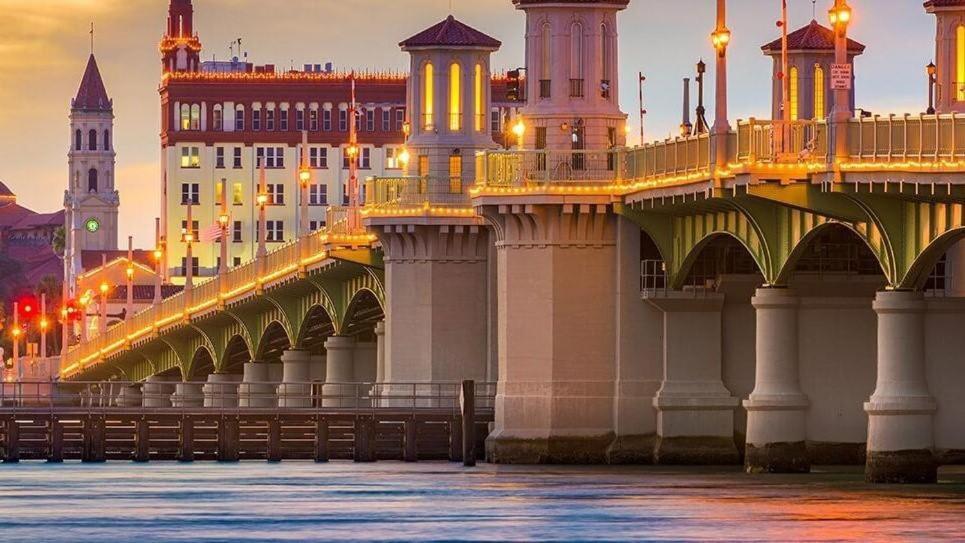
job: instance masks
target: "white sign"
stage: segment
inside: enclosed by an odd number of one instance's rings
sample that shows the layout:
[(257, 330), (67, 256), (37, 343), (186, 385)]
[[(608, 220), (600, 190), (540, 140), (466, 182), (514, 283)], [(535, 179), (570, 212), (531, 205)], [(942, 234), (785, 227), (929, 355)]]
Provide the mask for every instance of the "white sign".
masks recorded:
[(852, 86), (852, 64), (831, 64), (831, 90), (851, 90)]

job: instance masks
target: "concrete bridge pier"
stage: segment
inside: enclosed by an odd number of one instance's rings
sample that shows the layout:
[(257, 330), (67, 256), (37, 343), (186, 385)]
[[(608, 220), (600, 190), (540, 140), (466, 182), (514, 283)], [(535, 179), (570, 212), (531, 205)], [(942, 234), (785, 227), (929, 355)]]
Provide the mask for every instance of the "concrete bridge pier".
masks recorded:
[(175, 389), (172, 377), (156, 375), (147, 378), (142, 388), (142, 403), (143, 407), (171, 407), (171, 395)]
[(274, 383), (272, 384), (270, 364), (260, 361), (252, 361), (244, 364), (242, 381), (239, 387), (239, 407), (277, 407), (277, 402)]
[(238, 407), (239, 401), (239, 387), (242, 376), (231, 374), (212, 373), (208, 375), (207, 382), (203, 387), (204, 403), (204, 407)]
[(743, 405), (747, 411), (747, 430), (745, 454), (745, 466), (748, 472), (792, 473), (810, 471), (810, 464), (806, 444), (806, 413), (809, 403), (801, 388), (799, 369), (798, 330), (798, 315), (799, 299), (792, 290), (784, 288), (759, 288), (752, 300), (756, 313), (756, 345), (755, 388)]
[(277, 386), (278, 407), (312, 407), (311, 363), (311, 355), (309, 351), (301, 350), (285, 350), (281, 357), (283, 369), (282, 383)]
[(196, 383), (189, 383), (181, 382), (175, 384), (175, 391), (170, 397), (171, 407), (180, 408), (185, 408), (202, 407), (204, 404), (205, 396), (202, 389), (203, 385)]
[(323, 395), (332, 396), (323, 399), (323, 407), (354, 407), (356, 403), (356, 385), (342, 384), (355, 382), (355, 355), (356, 341), (354, 337), (344, 336), (330, 336), (325, 343), (327, 354), (325, 385), (323, 387)]
[(131, 385), (123, 386), (118, 392), (115, 401), (116, 407), (141, 407), (143, 399), (140, 385)]
[(869, 482), (934, 483), (937, 479), (937, 462), (934, 452), (933, 417), (937, 407), (928, 387), (925, 369), (925, 302), (922, 292), (882, 291), (877, 294), (873, 306), (878, 318), (877, 339), (877, 378), (875, 391), (864, 407), (869, 417), (868, 428), (866, 477)]
[(739, 462), (739, 454), (734, 439), (734, 410), (739, 402), (724, 385), (722, 379), (722, 310), (725, 296), (717, 293), (673, 291), (651, 298), (646, 300), (663, 312), (664, 338), (664, 375), (662, 384), (653, 400), (653, 405), (657, 411), (657, 439), (653, 459), (660, 464), (699, 464), (706, 465), (735, 464)]

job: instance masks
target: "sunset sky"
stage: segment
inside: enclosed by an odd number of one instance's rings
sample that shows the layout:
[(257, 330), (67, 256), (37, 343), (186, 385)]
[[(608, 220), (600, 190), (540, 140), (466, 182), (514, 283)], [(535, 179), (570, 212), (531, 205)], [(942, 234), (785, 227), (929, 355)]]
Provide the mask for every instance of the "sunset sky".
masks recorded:
[[(89, 52), (89, 24), (96, 25), (95, 51), (116, 115), (117, 184), (121, 194), (120, 232), (135, 234), (137, 245), (153, 245), (153, 218), (159, 210), (159, 103), (157, 91), (160, 67), (157, 43), (164, 29), (168, 0), (0, 0), (0, 179), (18, 194), (20, 203), (41, 212), (60, 208), (67, 178), (68, 106), (78, 87)], [(204, 46), (203, 59), (228, 57), (228, 43), (240, 36), (254, 63), (273, 63), (281, 67), (331, 61), (341, 69), (404, 69), (407, 62), (396, 43), (447, 16), (450, 0), (195, 0), (195, 27)], [(714, 25), (714, 0), (633, 0), (619, 21), (622, 105), (637, 129), (636, 73), (641, 70), (646, 74), (647, 139), (667, 137), (680, 122), (680, 78), (690, 75), (698, 58), (713, 59), (708, 36)], [(933, 59), (934, 17), (925, 14), (920, 0), (849, 0), (856, 12), (850, 35), (869, 47), (856, 65), (858, 106), (878, 113), (921, 112), (927, 98), (923, 66)], [(780, 0), (730, 0), (728, 18), (733, 37), (730, 53), (731, 119), (769, 116), (770, 65), (759, 46), (777, 37)], [(452, 0), (455, 16), (504, 42), (494, 59), (494, 68), (502, 70), (523, 64), (523, 14), (513, 9), (510, 0)], [(807, 23), (812, 17), (812, 0), (790, 0), (792, 30)], [(817, 1), (817, 19), (825, 25), (831, 0)], [(709, 114), (712, 118), (713, 97), (709, 94)]]

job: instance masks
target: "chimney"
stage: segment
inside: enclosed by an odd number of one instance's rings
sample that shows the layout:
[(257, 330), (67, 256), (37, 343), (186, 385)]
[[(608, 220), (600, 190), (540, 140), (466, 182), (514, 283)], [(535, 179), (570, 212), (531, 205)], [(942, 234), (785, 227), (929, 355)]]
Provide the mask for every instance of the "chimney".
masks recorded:
[(692, 129), (692, 125), (690, 121), (690, 78), (683, 78), (683, 110), (682, 123), (680, 127), (681, 136), (685, 137), (691, 134)]

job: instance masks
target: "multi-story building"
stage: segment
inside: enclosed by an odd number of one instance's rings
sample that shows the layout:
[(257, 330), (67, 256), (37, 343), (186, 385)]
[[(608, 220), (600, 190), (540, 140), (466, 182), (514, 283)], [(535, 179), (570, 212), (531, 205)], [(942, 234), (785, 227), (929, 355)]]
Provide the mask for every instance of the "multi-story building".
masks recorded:
[[(404, 166), (399, 159), (409, 123), (406, 108), (407, 74), (334, 72), (329, 65), (305, 65), (303, 70), (278, 71), (273, 65), (256, 66), (246, 61), (199, 62), (201, 43), (193, 29), (191, 0), (171, 0), (167, 33), (161, 41), (163, 71), (160, 86), (161, 110), (162, 186), (161, 235), (165, 248), (166, 271), (170, 282), (183, 283), (187, 270), (185, 232), (190, 227), (193, 233), (192, 264), (194, 277), (215, 275), (219, 267), (220, 250), (216, 242), (198, 241), (200, 232), (217, 224), (224, 194), (229, 207), (229, 268), (253, 258), (257, 250), (258, 190), (262, 168), (266, 179), (268, 196), (266, 240), (270, 247), (296, 239), (301, 218), (299, 171), (303, 138), (307, 141), (308, 156), (305, 161), (312, 173), (308, 195), (308, 224), (312, 230), (325, 225), (328, 208), (347, 203), (349, 116), (353, 80), (355, 84), (360, 177), (402, 175)], [(503, 76), (491, 79), (494, 102), (486, 120), (497, 143), (505, 140), (503, 133), (521, 103), (507, 100), (507, 82)], [(186, 224), (190, 203), (192, 225)]]

